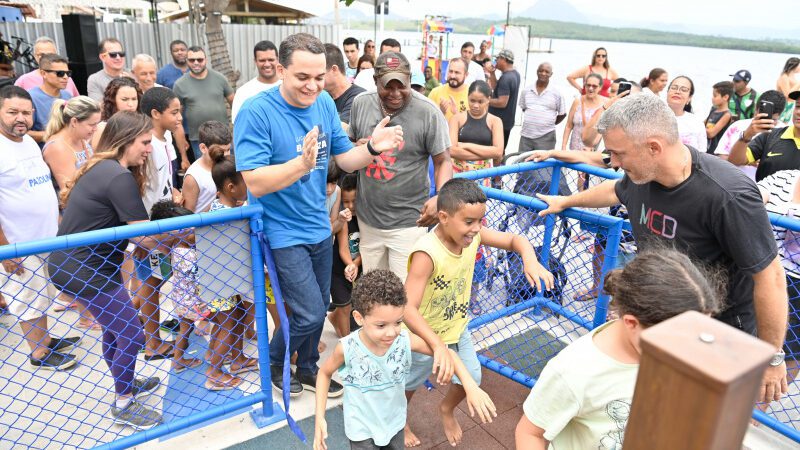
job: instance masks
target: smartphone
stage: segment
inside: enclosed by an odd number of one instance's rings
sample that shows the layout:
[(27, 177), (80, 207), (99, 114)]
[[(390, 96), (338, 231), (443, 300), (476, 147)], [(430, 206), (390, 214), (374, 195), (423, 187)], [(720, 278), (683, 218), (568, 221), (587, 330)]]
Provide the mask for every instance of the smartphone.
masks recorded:
[(617, 97), (621, 95), (625, 92), (630, 91), (633, 85), (629, 82), (621, 82), (620, 81), (619, 86), (617, 93)]
[(758, 103), (758, 112), (768, 115), (766, 117), (771, 119), (774, 113), (774, 103), (766, 100), (760, 100)]

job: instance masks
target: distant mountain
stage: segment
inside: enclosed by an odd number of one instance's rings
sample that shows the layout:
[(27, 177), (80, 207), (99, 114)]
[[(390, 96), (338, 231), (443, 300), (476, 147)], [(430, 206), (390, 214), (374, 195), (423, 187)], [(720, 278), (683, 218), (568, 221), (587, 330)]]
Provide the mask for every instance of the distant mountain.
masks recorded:
[(524, 17), (542, 20), (550, 20), (567, 22), (588, 23), (592, 22), (574, 6), (569, 1), (563, 0), (540, 0), (530, 7), (520, 12), (514, 11), (512, 2), (512, 16), (519, 17)]

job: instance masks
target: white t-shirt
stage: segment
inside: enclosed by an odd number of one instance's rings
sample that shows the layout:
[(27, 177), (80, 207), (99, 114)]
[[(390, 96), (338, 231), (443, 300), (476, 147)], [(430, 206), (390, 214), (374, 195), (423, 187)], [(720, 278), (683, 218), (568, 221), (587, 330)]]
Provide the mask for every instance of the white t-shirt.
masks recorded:
[(485, 72), (479, 64), (474, 61), (470, 61), (467, 75), (465, 83), (468, 87), (471, 83), (478, 80), (482, 81), (486, 80), (485, 76)]
[[(715, 150), (715, 155), (729, 155), (733, 146), (738, 140), (741, 133), (747, 129), (752, 121), (752, 119), (743, 119), (734, 122), (728, 127), (722, 137), (721, 137)], [(747, 165), (739, 166), (739, 167), (746, 175), (755, 181), (756, 166)], [(788, 125), (778, 121), (776, 124), (776, 128), (787, 126)]]
[(259, 93), (281, 84), (282, 80), (279, 80), (275, 83), (263, 83), (259, 81), (257, 77), (248, 81), (244, 85), (237, 89), (232, 104), (231, 108), (232, 122), (234, 122), (239, 110), (246, 100), (254, 96)]
[(707, 148), (707, 137), (705, 124), (701, 118), (689, 112), (685, 112), (680, 116), (676, 116), (678, 127), (680, 140), (686, 145), (691, 146), (701, 152), (705, 152)]
[(164, 142), (160, 140), (154, 135), (152, 135), (152, 152), (148, 159), (147, 178), (144, 193), (142, 199), (148, 214), (155, 203), (162, 200), (168, 200), (172, 199), (172, 172), (171, 155), (176, 154), (172, 142), (172, 137), (170, 132), (166, 130)]
[(208, 211), (212, 201), (216, 198), (217, 190), (210, 171), (205, 169), (201, 164), (201, 160), (196, 160), (187, 170), (184, 178), (187, 176), (192, 176), (195, 180), (199, 189), (198, 199), (194, 211), (196, 213)]
[[(794, 193), (800, 178), (800, 170), (782, 170), (767, 176), (758, 183), (759, 190), (769, 192), (768, 201), (765, 206), (767, 212), (787, 217), (791, 209), (794, 218), (800, 218), (800, 204), (794, 202)], [(787, 274), (794, 278), (800, 278), (800, 251), (797, 240), (797, 232), (788, 233), (789, 237), (787, 241), (787, 229), (780, 227), (773, 227), (773, 231), (778, 246), (782, 264)]]
[(599, 350), (593, 341), (593, 335), (605, 329), (614, 321), (609, 323), (583, 336), (568, 346), (548, 362), (523, 405), (524, 415), (535, 425), (545, 430), (544, 436), (550, 443), (550, 450), (587, 449), (622, 449), (625, 426), (628, 420), (639, 364), (622, 364)]
[(359, 86), (369, 91), (375, 91), (377, 90), (374, 78), (375, 71), (373, 67), (368, 69), (365, 69), (358, 73), (353, 82), (354, 84)]
[(59, 210), (57, 197), (52, 182), (50, 169), (43, 159), (40, 148), (30, 136), (25, 135), (21, 142), (13, 142), (0, 133), (0, 225), (9, 243), (16, 243), (53, 237), (57, 235)]

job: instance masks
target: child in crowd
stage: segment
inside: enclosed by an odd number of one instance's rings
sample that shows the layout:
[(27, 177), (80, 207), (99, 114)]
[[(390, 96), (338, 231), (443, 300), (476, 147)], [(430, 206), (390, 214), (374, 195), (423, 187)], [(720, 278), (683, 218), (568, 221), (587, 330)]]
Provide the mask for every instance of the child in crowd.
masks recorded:
[[(198, 296), (199, 287), (197, 283), (197, 251), (190, 246), (188, 240), (181, 240), (171, 252), (173, 275), (173, 288), (166, 297), (176, 306), (172, 313), (174, 317), (179, 317), (179, 332), (175, 342), (173, 363), (172, 367), (176, 374), (188, 369), (196, 368), (204, 362), (200, 359), (186, 358), (185, 354), (189, 344), (189, 335), (193, 327), (194, 322), (204, 320), (210, 315), (210, 311)], [(170, 200), (163, 200), (154, 204), (150, 213), (151, 220), (158, 220), (194, 214), (191, 210), (183, 207)]]
[[(237, 171), (234, 156), (215, 153), (214, 164), (211, 171), (213, 181), (217, 189), (217, 198), (210, 204), (210, 212), (226, 208), (238, 207), (244, 205), (247, 199), (247, 190), (242, 175)], [(238, 374), (258, 370), (258, 364), (256, 358), (247, 358), (243, 352), (243, 339), (246, 332), (253, 332), (251, 322), (248, 322), (248, 316), (252, 316), (253, 304), (236, 295), (234, 303), (236, 308), (235, 316), (238, 318), (234, 324), (234, 337), (231, 358), (231, 374)], [(277, 316), (277, 312), (274, 308), (274, 304), (267, 304), (268, 308), (274, 320)], [(214, 354), (212, 358), (221, 358), (221, 355)], [(212, 335), (217, 332), (217, 327), (214, 327)]]
[[(404, 446), (404, 424), (407, 413), (407, 404), (403, 393), (412, 362), (411, 351), (431, 355), (433, 351), (423, 339), (401, 328), (407, 301), (402, 281), (389, 270), (375, 270), (364, 275), (352, 292), (353, 314), (361, 328), (343, 338), (319, 370), (316, 387), (316, 410), (314, 450), (326, 449), (327, 427), (325, 416), (328, 388), (333, 373), (337, 370), (344, 385), (343, 409), (345, 433), (353, 449), (383, 449), (402, 450)], [(472, 417), (477, 412), (483, 423), (491, 422), (497, 411), (488, 395), (480, 389), (468, 370), (452, 349), (448, 350), (454, 362), (456, 374), (464, 381), (467, 403)]]
[(730, 124), (732, 117), (729, 110), (729, 101), (734, 92), (733, 83), (729, 81), (725, 81), (714, 84), (713, 88), (712, 101), (712, 107), (705, 123), (708, 142), (707, 153), (713, 154), (719, 141)]
[[(404, 316), (409, 329), (424, 339), (434, 351), (434, 358), (422, 355), (414, 355), (412, 368), (406, 383), (406, 395), (409, 402), (415, 390), (425, 382), (430, 375), (438, 370), (437, 381), (442, 385), (450, 380), (452, 370), (448, 347), (453, 348), (468, 369), (470, 375), (479, 385), (481, 377), (481, 369), (467, 324), (469, 320), (471, 289), (477, 251), (481, 244), (519, 253), (523, 261), (525, 278), (541, 292), (543, 288), (552, 289), (554, 281), (553, 275), (539, 263), (531, 244), (524, 237), (481, 227), (486, 210), (487, 196), (473, 180), (453, 179), (443, 185), (437, 200), (439, 224), (415, 244), (409, 257), (409, 271), (406, 283), (409, 305)], [(440, 406), (445, 435), (452, 446), (461, 442), (462, 430), (454, 415), (454, 408), (466, 397), (465, 387), (461, 384), (452, 384)], [(410, 448), (421, 443), (406, 424), (405, 433), (405, 445)]]
[(182, 192), (184, 200), (183, 206), (196, 213), (209, 211), (212, 201), (217, 197), (217, 189), (211, 174), (214, 161), (219, 159), (219, 155), (229, 155), (232, 139), (231, 128), (218, 121), (207, 121), (199, 126), (198, 130), (199, 138), (199, 147), (203, 156), (194, 162), (186, 171), (183, 182), (183, 188)]
[(341, 190), (338, 184), (343, 174), (340, 168), (339, 169), (332, 157), (329, 162), (326, 185), (326, 207), (328, 211), (330, 219), (332, 234), (334, 236), (343, 228), (344, 224), (350, 220), (349, 212), (341, 211)]
[(548, 362), (523, 406), (524, 414), (516, 428), (516, 449), (527, 450), (553, 448), (561, 449), (622, 448), (622, 440), (630, 409), (641, 355), (640, 334), (645, 329), (686, 311), (693, 310), (708, 314), (715, 314), (721, 308), (722, 282), (715, 275), (703, 273), (686, 255), (665, 247), (640, 254), (623, 269), (614, 270), (606, 276), (604, 290), (613, 297), (612, 307), (619, 318), (591, 331), (568, 346)]
[[(172, 200), (179, 204), (183, 203), (181, 194), (172, 184), (172, 171), (171, 158), (175, 152), (172, 142), (171, 132), (181, 128), (181, 106), (179, 100), (171, 90), (161, 87), (156, 87), (149, 90), (138, 103), (143, 114), (151, 118), (153, 126), (151, 143), (152, 151), (147, 159), (145, 174), (147, 178), (142, 196), (142, 200), (146, 210), (150, 211), (154, 204), (162, 200)], [(138, 247), (133, 253), (135, 277), (131, 284), (135, 295), (133, 301), (139, 308), (144, 321), (146, 341), (145, 350), (145, 361), (173, 358), (173, 342), (162, 341), (159, 331), (159, 306), (160, 290), (171, 275), (170, 261), (168, 257), (157, 251), (148, 252)]]
[[(216, 391), (235, 389), (243, 380), (235, 375), (257, 370), (257, 361), (253, 358), (246, 358), (242, 352), (242, 313), (239, 306), (241, 299), (239, 295), (228, 298), (222, 298), (206, 303), (199, 297), (201, 287), (198, 282), (197, 251), (184, 239), (172, 251), (174, 286), (168, 297), (175, 305), (175, 314), (180, 317), (180, 331), (175, 344), (175, 354), (172, 367), (176, 373), (202, 365), (202, 360), (184, 357), (189, 344), (188, 339), (194, 322), (200, 320), (209, 320), (215, 325), (209, 341), (209, 367), (206, 371), (205, 387), (209, 390)], [(193, 214), (191, 211), (178, 205), (171, 201), (162, 201), (155, 204), (151, 213), (151, 219), (156, 220)], [(226, 356), (230, 356), (230, 371), (226, 372), (223, 366)]]
[(349, 335), (353, 324), (351, 317), (351, 294), (354, 282), (358, 276), (361, 263), (359, 249), (360, 235), (356, 209), (357, 174), (347, 174), (342, 180), (340, 193), (343, 207), (342, 212), (347, 212), (349, 219), (335, 235), (333, 246), (333, 260), (331, 278), (331, 313), (328, 317), (337, 334), (341, 338)]

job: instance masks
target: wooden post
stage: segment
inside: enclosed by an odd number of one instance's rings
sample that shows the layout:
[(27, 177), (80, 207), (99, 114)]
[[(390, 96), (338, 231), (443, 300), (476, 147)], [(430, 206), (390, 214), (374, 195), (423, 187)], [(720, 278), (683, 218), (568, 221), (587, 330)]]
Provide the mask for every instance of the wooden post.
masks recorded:
[(775, 350), (767, 343), (695, 311), (689, 311), (642, 332), (641, 338), (642, 356), (630, 416), (627, 423), (624, 444), (625, 450), (675, 450), (723, 450), (740, 449), (753, 409), (765, 369)]

